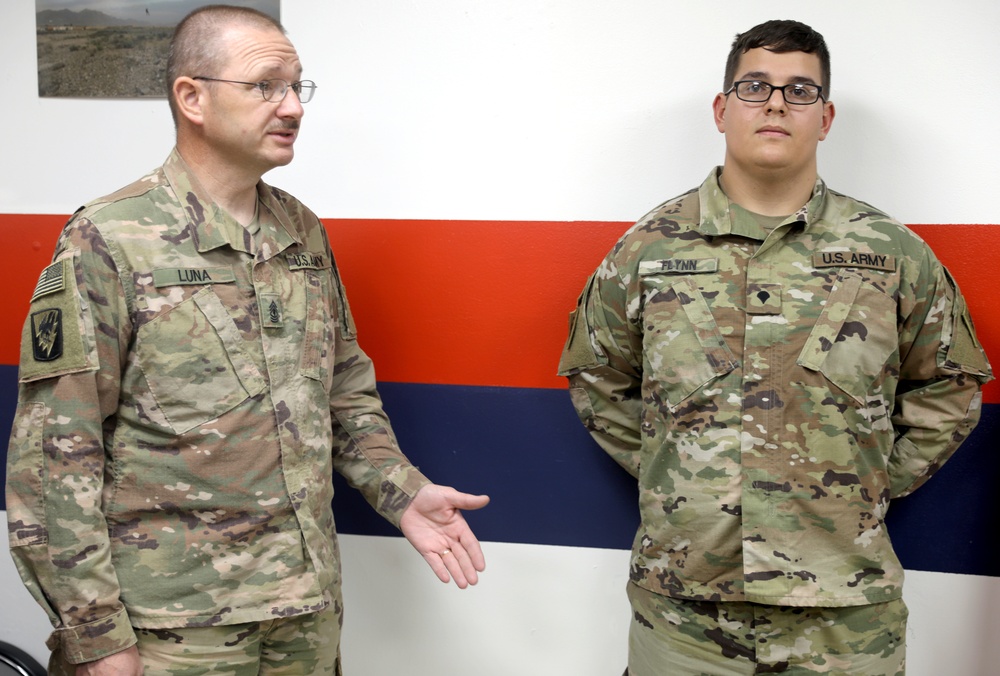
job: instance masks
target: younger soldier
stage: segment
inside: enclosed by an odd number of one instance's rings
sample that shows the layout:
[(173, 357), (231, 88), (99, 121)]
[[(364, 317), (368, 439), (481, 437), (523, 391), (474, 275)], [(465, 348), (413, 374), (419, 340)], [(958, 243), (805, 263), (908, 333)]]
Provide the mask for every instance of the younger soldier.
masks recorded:
[(923, 241), (879, 210), (829, 189), (817, 174), (816, 152), (834, 120), (828, 50), (821, 35), (797, 21), (769, 21), (737, 36), (727, 62), (724, 87), (713, 103), (716, 126), (726, 139), (725, 160), (700, 187), (654, 208), (622, 237), (587, 283), (574, 314), (560, 366), (579, 416), (600, 445), (639, 482), (641, 524), (634, 543), (628, 593), (634, 613), (629, 642), (629, 673), (633, 676), (823, 672), (873, 675), (903, 673), (906, 609), (901, 598), (903, 573), (882, 521), (891, 499), (917, 489), (953, 453), (979, 420), (982, 385), (993, 377), (955, 282)]

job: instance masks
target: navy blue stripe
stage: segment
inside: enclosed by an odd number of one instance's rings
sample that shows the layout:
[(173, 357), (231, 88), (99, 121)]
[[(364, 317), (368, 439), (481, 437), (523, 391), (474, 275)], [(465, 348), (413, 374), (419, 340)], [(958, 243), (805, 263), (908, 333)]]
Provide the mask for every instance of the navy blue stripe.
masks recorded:
[(18, 367), (0, 364), (0, 436), (0, 446), (3, 450), (3, 457), (4, 461), (0, 467), (4, 480), (0, 488), (0, 496), (3, 500), (2, 504), (6, 507), (5, 491), (6, 481), (6, 465), (7, 447), (14, 415), (16, 409), (18, 385), (17, 380)]
[[(480, 540), (629, 549), (638, 523), (635, 481), (594, 444), (576, 416), (566, 390), (379, 383), (379, 389), (401, 445), (409, 458), (435, 482), (451, 485), (466, 492), (490, 494), (491, 503), (486, 509), (465, 514)], [(335, 511), (339, 532), (366, 534), (397, 534), (338, 478)]]
[[(406, 455), (434, 480), (470, 492), (491, 494), (491, 506), (466, 515), (480, 539), (491, 541), (628, 549), (637, 524), (635, 483), (596, 446), (579, 423), (564, 390), (477, 387), (384, 383), (379, 387)], [(995, 445), (1000, 431), (1000, 405), (986, 405), (980, 425), (958, 454), (929, 482), (911, 496), (893, 502), (886, 522), (903, 565), (910, 570), (1000, 576), (1000, 548), (995, 541), (1000, 528), (1000, 511), (995, 508), (995, 483), (1000, 477), (1000, 456)], [(399, 535), (337, 476), (335, 507), (339, 532), (370, 535)], [(0, 433), (8, 434), (16, 398), (16, 368), (0, 365)]]

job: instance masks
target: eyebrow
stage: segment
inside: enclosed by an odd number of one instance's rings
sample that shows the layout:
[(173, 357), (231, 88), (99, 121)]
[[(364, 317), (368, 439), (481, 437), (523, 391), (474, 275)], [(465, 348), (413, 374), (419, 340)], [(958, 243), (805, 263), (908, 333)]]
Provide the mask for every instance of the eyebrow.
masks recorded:
[[(260, 71), (256, 71), (260, 74), (259, 80), (277, 78), (284, 79), (282, 72), (284, 70), (284, 66), (278, 65), (273, 65), (267, 67)], [(303, 73), (303, 69), (300, 64), (299, 67), (292, 69), (296, 72), (293, 82), (301, 80)]]
[[(753, 71), (744, 74), (737, 80), (756, 80), (767, 81), (769, 76), (768, 73), (760, 71)], [(793, 76), (788, 80), (788, 84), (806, 84), (819, 85), (813, 78), (805, 76)]]

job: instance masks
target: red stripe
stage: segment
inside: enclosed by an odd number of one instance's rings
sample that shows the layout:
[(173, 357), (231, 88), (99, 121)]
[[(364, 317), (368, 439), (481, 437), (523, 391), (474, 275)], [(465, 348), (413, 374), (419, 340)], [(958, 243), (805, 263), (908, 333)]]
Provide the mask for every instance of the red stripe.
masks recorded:
[(628, 225), (622, 223), (562, 222), (405, 221), (325, 220), (357, 322), (362, 346), (373, 357), (381, 380), (404, 382), (554, 388), (565, 388), (565, 379), (554, 375), (566, 333), (568, 315), (586, 278)]
[[(354, 311), (363, 347), (373, 357), (381, 381), (563, 389), (565, 381), (554, 374), (567, 327), (567, 317), (584, 282), (629, 223), (615, 222), (539, 222), (324, 219)], [(956, 277), (975, 317), (978, 334), (994, 364), (1000, 364), (1000, 313), (989, 300), (1000, 284), (1000, 267), (991, 259), (1000, 246), (1000, 228), (996, 225), (915, 225), (914, 229), (927, 241)], [(0, 363), (16, 364), (21, 323), (40, 270), (49, 262), (53, 244), (66, 217), (0, 214), (0, 265), (9, 270), (2, 311), (8, 319), (0, 329)], [(1000, 403), (1000, 383), (991, 383), (984, 392), (987, 403)]]
[(42, 269), (50, 263), (57, 238), (68, 217), (63, 215), (42, 215), (0, 214), (0, 269), (6, 270), (4, 285), (5, 291), (0, 300), (0, 315), (5, 319), (0, 325), (0, 363), (7, 365), (18, 365), (21, 329), (28, 310), (30, 297), (37, 283)]

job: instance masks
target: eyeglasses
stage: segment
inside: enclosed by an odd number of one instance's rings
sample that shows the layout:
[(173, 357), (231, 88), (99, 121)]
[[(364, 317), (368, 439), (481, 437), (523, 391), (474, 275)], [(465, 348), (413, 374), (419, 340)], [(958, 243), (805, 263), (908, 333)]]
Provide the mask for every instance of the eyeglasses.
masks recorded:
[(268, 79), (256, 82), (248, 82), (222, 79), (203, 76), (196, 76), (191, 79), (246, 85), (254, 87), (260, 91), (264, 100), (271, 102), (281, 102), (285, 97), (289, 89), (295, 92), (301, 103), (306, 103), (310, 101), (316, 89), (316, 84), (310, 80), (304, 80), (290, 83), (282, 79)]
[(760, 80), (746, 80), (734, 82), (732, 87), (723, 94), (727, 95), (735, 91), (737, 97), (741, 100), (754, 103), (762, 103), (769, 100), (774, 90), (780, 90), (786, 103), (796, 105), (810, 105), (816, 103), (822, 96), (822, 86), (813, 84), (795, 83), (778, 86)]

